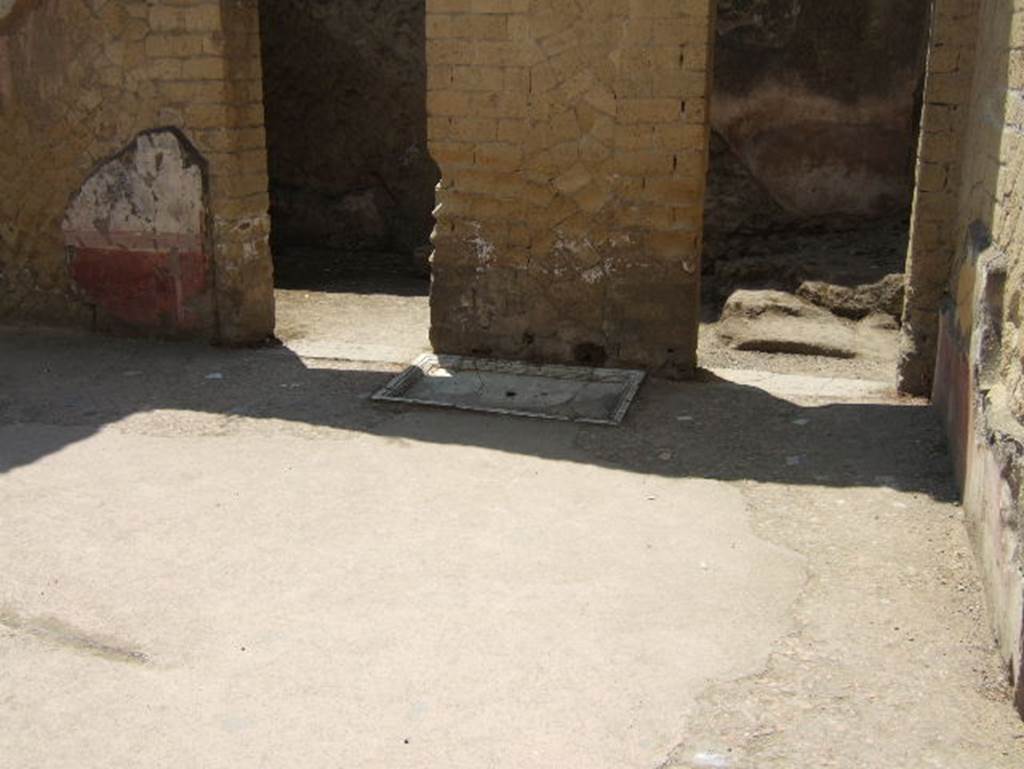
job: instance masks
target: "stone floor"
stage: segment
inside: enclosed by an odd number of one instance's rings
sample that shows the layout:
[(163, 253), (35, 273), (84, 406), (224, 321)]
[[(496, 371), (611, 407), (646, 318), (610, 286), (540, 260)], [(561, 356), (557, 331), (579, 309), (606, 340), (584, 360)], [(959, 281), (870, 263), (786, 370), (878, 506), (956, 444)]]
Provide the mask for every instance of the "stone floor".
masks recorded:
[[(382, 766), (648, 768), (938, 767), (1008, 769), (1024, 766), (1024, 727), (1013, 711), (991, 638), (938, 427), (927, 405), (890, 396), (887, 382), (803, 374), (715, 368), (691, 384), (649, 380), (620, 429), (374, 404), (367, 397), (401, 368), (423, 330), (403, 325), (394, 339), (384, 331), (403, 314), (363, 296), (363, 310), (332, 309), (382, 333), (359, 352), (306, 321), (325, 346), (302, 353), (300, 334), (284, 333), (286, 348), (238, 350), (43, 333), (0, 333), (0, 742), (1, 764), (20, 767), (378, 767)], [(392, 353), (359, 363), (370, 347)], [(364, 345), (355, 321), (343, 332)]]

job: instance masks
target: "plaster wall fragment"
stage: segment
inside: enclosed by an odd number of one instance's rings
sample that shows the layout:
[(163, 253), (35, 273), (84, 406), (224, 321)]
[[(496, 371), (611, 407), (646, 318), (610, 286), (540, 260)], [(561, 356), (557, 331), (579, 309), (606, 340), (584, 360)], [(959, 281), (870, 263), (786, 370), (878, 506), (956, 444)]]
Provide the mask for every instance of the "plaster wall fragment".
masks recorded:
[(109, 320), (145, 331), (182, 332), (201, 326), (208, 312), (209, 261), (204, 242), (206, 213), (202, 161), (175, 131), (165, 130), (141, 134), (118, 155), (98, 168), (73, 197), (62, 224), (72, 278), (77, 289)]

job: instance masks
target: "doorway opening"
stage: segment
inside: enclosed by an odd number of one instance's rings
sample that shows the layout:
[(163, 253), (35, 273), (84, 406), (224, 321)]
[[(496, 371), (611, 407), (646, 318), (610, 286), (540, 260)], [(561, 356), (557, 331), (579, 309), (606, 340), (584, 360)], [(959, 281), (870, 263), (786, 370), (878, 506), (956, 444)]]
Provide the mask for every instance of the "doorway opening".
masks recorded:
[(812, 357), (775, 356), (783, 368), (820, 367), (823, 358), (837, 359), (828, 367), (856, 377), (888, 378), (895, 370), (930, 14), (930, 0), (821, 0), (812, 4), (792, 0), (718, 0), (703, 270), (704, 331), (700, 350), (705, 363), (740, 363), (751, 353), (787, 353)]
[(278, 337), (301, 355), (401, 362), (428, 348), (430, 237), (438, 170), (427, 151), (425, 0), (347, 0), (260, 0), (261, 41)]

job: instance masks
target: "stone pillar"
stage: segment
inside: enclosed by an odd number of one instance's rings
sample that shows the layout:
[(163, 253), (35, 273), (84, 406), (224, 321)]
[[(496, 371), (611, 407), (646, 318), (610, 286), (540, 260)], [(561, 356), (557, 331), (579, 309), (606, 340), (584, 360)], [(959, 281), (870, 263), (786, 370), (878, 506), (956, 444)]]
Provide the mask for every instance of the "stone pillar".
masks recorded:
[(427, 0), (429, 137), (431, 152), (442, 169), (434, 241), (431, 339), (438, 351), (565, 363), (641, 367), (670, 376), (688, 376), (695, 366), (698, 324), (702, 207), (707, 161), (709, 80), (712, 7), (710, 0), (598, 0), (584, 4), (534, 0)]
[(212, 159), (211, 201), (213, 228), (219, 340), (229, 343), (247, 343), (260, 341), (273, 333), (275, 322), (272, 261), (269, 246), (270, 222), (269, 215), (268, 172), (262, 87), (262, 70), (257, 0), (220, 0), (224, 96), (223, 101), (222, 145)]

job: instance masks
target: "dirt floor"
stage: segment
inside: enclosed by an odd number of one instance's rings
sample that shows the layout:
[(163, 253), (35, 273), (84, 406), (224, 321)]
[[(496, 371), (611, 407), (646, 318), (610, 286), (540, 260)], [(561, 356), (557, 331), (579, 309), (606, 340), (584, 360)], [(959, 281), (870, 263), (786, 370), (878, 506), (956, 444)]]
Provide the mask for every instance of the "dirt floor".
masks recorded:
[(290, 251), (291, 258), (278, 262), (276, 295), (277, 325), (276, 334), (295, 353), (306, 357), (339, 358), (397, 363), (408, 362), (429, 349), (429, 278), (417, 276), (406, 259), (394, 255), (373, 253), (349, 254), (342, 260), (332, 251), (309, 251)]
[(681, 767), (939, 767), (1009, 769), (1024, 766), (1024, 727), (1014, 712), (993, 644), (939, 429), (927, 404), (895, 398), (877, 369), (823, 359), (724, 353), (695, 383), (649, 381), (620, 429), (378, 405), (368, 400), (425, 341), (423, 294), (319, 293), (296, 288), (280, 292), (284, 348), (234, 351), (191, 345), (8, 331), (0, 339), (0, 753), (16, 767), (153, 766), (302, 766)]
[(716, 310), (737, 288), (771, 288), (794, 291), (805, 281), (825, 281), (833, 284), (850, 286), (874, 283), (887, 275), (904, 272), (908, 240), (909, 214), (905, 212), (882, 219), (864, 219), (829, 217), (808, 220), (790, 219), (780, 221), (752, 223), (749, 229), (724, 233), (709, 233), (703, 264), (702, 290), (707, 306)]
[(874, 335), (886, 341), (883, 345), (874, 344), (870, 352), (851, 359), (846, 359), (809, 355), (779, 354), (766, 354), (761, 352), (737, 350), (724, 343), (718, 335), (719, 322), (702, 323), (698, 347), (698, 360), (701, 367), (710, 369), (725, 368), (755, 369), (783, 374), (803, 374), (828, 378), (842, 378), (887, 381), (894, 381), (898, 354), (899, 333), (895, 330), (874, 330)]

